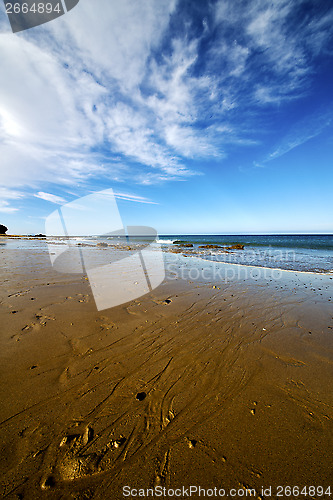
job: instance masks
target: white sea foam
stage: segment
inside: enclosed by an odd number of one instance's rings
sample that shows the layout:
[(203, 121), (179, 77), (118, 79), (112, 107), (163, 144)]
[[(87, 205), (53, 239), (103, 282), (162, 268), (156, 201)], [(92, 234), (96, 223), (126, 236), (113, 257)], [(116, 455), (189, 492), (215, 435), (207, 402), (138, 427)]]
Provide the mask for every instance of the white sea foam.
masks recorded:
[(163, 240), (159, 239), (158, 238), (157, 243), (164, 244), (173, 244), (174, 241), (177, 241), (175, 240)]

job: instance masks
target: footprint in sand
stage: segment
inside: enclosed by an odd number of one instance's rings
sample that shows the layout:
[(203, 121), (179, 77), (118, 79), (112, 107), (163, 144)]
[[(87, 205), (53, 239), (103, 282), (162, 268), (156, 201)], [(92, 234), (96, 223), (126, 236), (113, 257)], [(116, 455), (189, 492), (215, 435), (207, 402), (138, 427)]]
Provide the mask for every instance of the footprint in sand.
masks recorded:
[(110, 321), (110, 319), (109, 318), (105, 316), (102, 316), (96, 319), (97, 324), (99, 321), (100, 323), (100, 329), (103, 330), (110, 330), (114, 328), (118, 328), (114, 322)]
[(163, 300), (161, 299), (156, 299), (158, 298), (154, 299), (153, 298), (153, 302), (157, 305), (170, 305), (168, 304), (172, 303), (172, 299), (171, 298), (167, 298)]
[(164, 454), (164, 456), (159, 466), (159, 471), (158, 469), (155, 473), (154, 483), (154, 487), (161, 486), (165, 484), (169, 471), (170, 450), (169, 450)]
[(39, 321), (39, 325), (41, 326), (45, 326), (46, 325), (48, 321), (55, 321), (55, 317), (50, 316), (41, 314), (37, 313), (39, 314), (35, 314), (35, 318)]
[[(33, 322), (22, 327), (21, 330), (22, 332), (26, 332), (35, 329), (39, 329), (39, 327), (44, 326), (46, 326), (47, 322), (51, 320), (55, 320), (55, 318), (47, 316), (36, 314), (35, 317), (38, 322), (38, 323)], [(17, 335), (15, 335), (11, 337), (13, 338)]]
[(77, 294), (76, 293), (76, 297), (78, 297), (78, 302), (83, 303), (85, 303), (89, 302), (89, 295)]
[(52, 449), (50, 458), (54, 464), (52, 467), (51, 463), (48, 468), (48, 473), (43, 476), (41, 483), (41, 488), (44, 489), (56, 488), (58, 483), (64, 481), (72, 481), (101, 473), (111, 468), (116, 457), (109, 455), (123, 446), (127, 439), (121, 436), (119, 439), (110, 441), (100, 450), (93, 452), (88, 451), (94, 444), (94, 430), (90, 425), (86, 425), (82, 432), (78, 432), (70, 433), (63, 437), (57, 447)]
[(188, 440), (188, 445), (190, 449), (194, 449), (196, 447), (197, 443), (197, 441), (195, 440)]
[[(29, 331), (33, 329), (33, 328), (37, 326), (35, 323), (31, 323), (31, 324), (26, 325), (20, 330), (23, 332)], [(13, 335), (12, 338), (13, 338), (18, 335), (16, 334), (17, 335)]]

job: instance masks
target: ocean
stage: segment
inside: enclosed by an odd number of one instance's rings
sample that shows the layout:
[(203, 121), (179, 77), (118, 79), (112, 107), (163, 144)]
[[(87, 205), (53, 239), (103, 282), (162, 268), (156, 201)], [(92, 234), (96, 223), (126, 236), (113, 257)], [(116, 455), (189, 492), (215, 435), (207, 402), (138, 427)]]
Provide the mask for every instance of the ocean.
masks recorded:
[[(275, 235), (181, 235), (159, 235), (157, 240), (164, 252), (176, 252), (187, 257), (199, 257), (204, 260), (257, 267), (318, 273), (333, 273), (333, 235), (323, 235), (317, 234), (313, 235), (301, 234)], [(71, 244), (90, 247), (94, 247), (99, 243), (104, 242), (108, 244), (121, 246), (130, 244), (134, 251), (136, 244), (147, 244), (151, 242), (151, 238), (139, 237), (131, 237), (130, 241), (120, 237), (104, 236), (89, 236), (71, 237)], [(4, 238), (0, 240), (0, 247), (3, 251), (7, 248), (27, 250), (31, 249), (43, 251), (48, 251), (47, 243), (54, 241), (58, 244), (66, 244), (65, 238), (52, 238), (47, 240), (35, 239), (16, 239)], [(244, 245), (244, 249), (225, 249), (235, 244)], [(199, 248), (206, 245), (215, 245), (223, 248)]]
[[(307, 272), (324, 273), (333, 272), (333, 234), (327, 235), (317, 234), (313, 235), (305, 234), (286, 234), (282, 235), (160, 235), (159, 240), (164, 247), (171, 248), (182, 248), (187, 255), (195, 255), (208, 260), (237, 264)], [(235, 244), (244, 244), (244, 250), (230, 250), (226, 252), (223, 248), (210, 249), (198, 248), (207, 245), (217, 245), (223, 247), (229, 247)], [(177, 242), (188, 245), (193, 244), (192, 248), (178, 246)]]

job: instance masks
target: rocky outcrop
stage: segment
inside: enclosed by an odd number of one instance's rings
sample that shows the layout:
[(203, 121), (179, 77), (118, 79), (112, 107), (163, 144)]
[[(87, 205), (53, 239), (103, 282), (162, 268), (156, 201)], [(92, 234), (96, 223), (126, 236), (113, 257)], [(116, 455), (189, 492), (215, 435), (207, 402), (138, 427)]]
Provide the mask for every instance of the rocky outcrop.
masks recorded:
[(199, 245), (199, 249), (220, 249), (224, 248), (218, 245), (209, 244), (200, 246)]
[(243, 250), (245, 245), (237, 243), (227, 247), (216, 245), (210, 244), (199, 246), (199, 249), (213, 249), (230, 250)]
[(244, 245), (242, 244), (236, 243), (238, 244), (234, 244), (228, 247), (226, 247), (226, 250), (234, 250), (234, 249), (238, 250), (242, 250), (244, 249)]
[[(223, 246), (215, 244), (209, 244), (201, 245), (197, 248), (202, 249), (219, 249), (223, 251), (234, 250), (243, 250), (244, 248), (244, 244), (236, 243), (229, 246)], [(188, 243), (184, 243), (186, 242), (179, 240), (177, 240), (172, 243), (178, 247), (192, 248), (194, 244)]]
[(5, 235), (5, 234), (8, 229), (7, 227), (1, 224), (0, 225), (0, 235)]

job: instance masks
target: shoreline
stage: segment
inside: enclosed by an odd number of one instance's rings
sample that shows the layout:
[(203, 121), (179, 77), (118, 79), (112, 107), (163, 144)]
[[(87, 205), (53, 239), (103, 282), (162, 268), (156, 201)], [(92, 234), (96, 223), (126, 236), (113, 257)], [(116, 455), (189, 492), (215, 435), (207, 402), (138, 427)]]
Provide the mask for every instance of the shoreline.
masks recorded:
[(205, 257), (198, 257), (194, 255), (192, 256), (185, 256), (187, 257), (191, 257), (194, 259), (200, 259), (204, 261), (209, 263), (227, 266), (235, 266), (253, 269), (263, 269), (271, 271), (289, 272), (294, 274), (298, 274), (298, 273), (315, 275), (322, 276), (326, 276), (330, 277), (333, 276), (333, 270), (325, 272), (306, 271), (298, 270), (286, 269), (275, 267), (270, 267), (257, 265), (243, 264), (235, 263), (231, 262), (215, 261), (208, 259), (203, 258)]
[[(190, 253), (186, 251), (186, 248), (181, 248), (176, 252), (172, 252), (172, 244), (169, 249), (162, 245), (161, 249), (165, 254), (182, 255), (187, 258), (199, 259), (205, 262), (210, 263), (227, 266), (238, 266), (251, 269), (261, 269), (275, 271), (307, 274), (325, 276), (333, 276), (333, 269), (320, 271), (296, 269), (287, 269), (280, 267), (273, 267), (257, 264), (230, 262), (215, 260), (208, 258), (209, 256), (202, 255), (198, 253)], [(10, 239), (16, 240), (46, 241), (50, 238), (58, 238), (65, 241), (67, 239), (62, 236), (60, 237), (23, 236), (17, 235), (16, 236), (10, 235), (0, 235)], [(120, 251), (128, 251), (131, 245), (133, 251), (140, 246), (140, 243), (132, 243), (128, 244), (123, 244), (123, 248), (121, 245), (111, 244), (107, 245), (111, 248), (114, 248)], [(83, 248), (98, 248), (98, 244), (91, 244), (77, 243), (76, 246)], [(52, 240), (52, 244), (63, 244), (61, 243), (56, 243)], [(242, 252), (245, 250), (237, 250), (237, 252)], [(80, 237), (72, 237), (74, 240)], [(156, 241), (159, 245), (160, 242)], [(41, 249), (45, 249), (42, 246)], [(21, 247), (19, 250), (23, 250)]]

